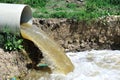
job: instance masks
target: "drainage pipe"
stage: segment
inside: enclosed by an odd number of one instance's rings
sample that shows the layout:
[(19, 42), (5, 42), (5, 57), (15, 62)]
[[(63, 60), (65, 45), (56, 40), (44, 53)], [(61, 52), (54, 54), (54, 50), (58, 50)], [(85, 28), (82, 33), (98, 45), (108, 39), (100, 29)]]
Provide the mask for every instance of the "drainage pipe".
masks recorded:
[(20, 25), (23, 23), (27, 23), (32, 24), (32, 13), (31, 9), (28, 5), (18, 4), (12, 4), (0, 3), (0, 32), (2, 32), (6, 26), (10, 32), (15, 34), (20, 35)]

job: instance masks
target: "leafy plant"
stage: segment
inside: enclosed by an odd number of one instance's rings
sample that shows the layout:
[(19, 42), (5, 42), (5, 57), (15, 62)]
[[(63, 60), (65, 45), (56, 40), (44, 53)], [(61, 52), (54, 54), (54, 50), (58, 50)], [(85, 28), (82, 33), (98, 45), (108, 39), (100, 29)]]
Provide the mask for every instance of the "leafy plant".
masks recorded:
[(22, 38), (15, 35), (11, 33), (10, 32), (8, 27), (6, 27), (3, 29), (3, 33), (0, 34), (2, 37), (0, 39), (2, 38), (3, 39), (0, 43), (4, 46), (2, 47), (7, 51), (14, 51), (12, 50), (16, 51), (14, 50), (19, 50), (23, 49), (23, 44), (22, 46), (23, 39)]

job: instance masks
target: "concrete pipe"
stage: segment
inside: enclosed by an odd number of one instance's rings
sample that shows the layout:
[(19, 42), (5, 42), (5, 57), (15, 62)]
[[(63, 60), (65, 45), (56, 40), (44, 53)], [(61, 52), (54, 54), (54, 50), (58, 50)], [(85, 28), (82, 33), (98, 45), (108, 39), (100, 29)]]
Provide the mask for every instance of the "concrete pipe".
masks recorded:
[(18, 4), (10, 4), (0, 3), (0, 31), (3, 31), (5, 28), (6, 26), (8, 28), (10, 32), (15, 34), (20, 35), (20, 25), (23, 23), (27, 23), (32, 24), (32, 12), (30, 7), (26, 5)]

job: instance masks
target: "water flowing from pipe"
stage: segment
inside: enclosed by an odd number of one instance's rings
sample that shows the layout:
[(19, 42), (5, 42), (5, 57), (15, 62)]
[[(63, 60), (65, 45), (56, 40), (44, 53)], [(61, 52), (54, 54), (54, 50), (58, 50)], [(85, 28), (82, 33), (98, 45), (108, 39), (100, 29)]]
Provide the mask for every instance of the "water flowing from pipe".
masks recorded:
[(51, 68), (52, 72), (59, 73), (67, 74), (68, 73), (73, 71), (74, 67), (70, 60), (65, 54), (63, 50), (64, 49), (59, 48), (61, 47), (55, 43), (54, 40), (53, 40), (45, 34), (46, 33), (42, 31), (42, 30), (35, 26), (33, 26), (29, 24), (24, 23), (24, 24), (21, 25), (21, 33), (22, 37), (31, 41), (42, 51), (44, 59), (46, 63)]

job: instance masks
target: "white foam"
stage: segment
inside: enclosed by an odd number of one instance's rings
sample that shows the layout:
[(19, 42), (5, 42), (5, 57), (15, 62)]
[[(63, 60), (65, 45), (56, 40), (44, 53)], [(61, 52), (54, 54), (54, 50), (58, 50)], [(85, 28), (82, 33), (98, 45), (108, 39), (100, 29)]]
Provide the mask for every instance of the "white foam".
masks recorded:
[(67, 53), (68, 56), (71, 60), (75, 67), (74, 71), (65, 76), (61, 74), (52, 74), (48, 76), (50, 77), (43, 77), (38, 80), (120, 80), (120, 50), (113, 50), (115, 51), (111, 50), (91, 50), (93, 51), (88, 51), (73, 53), (71, 52)]

